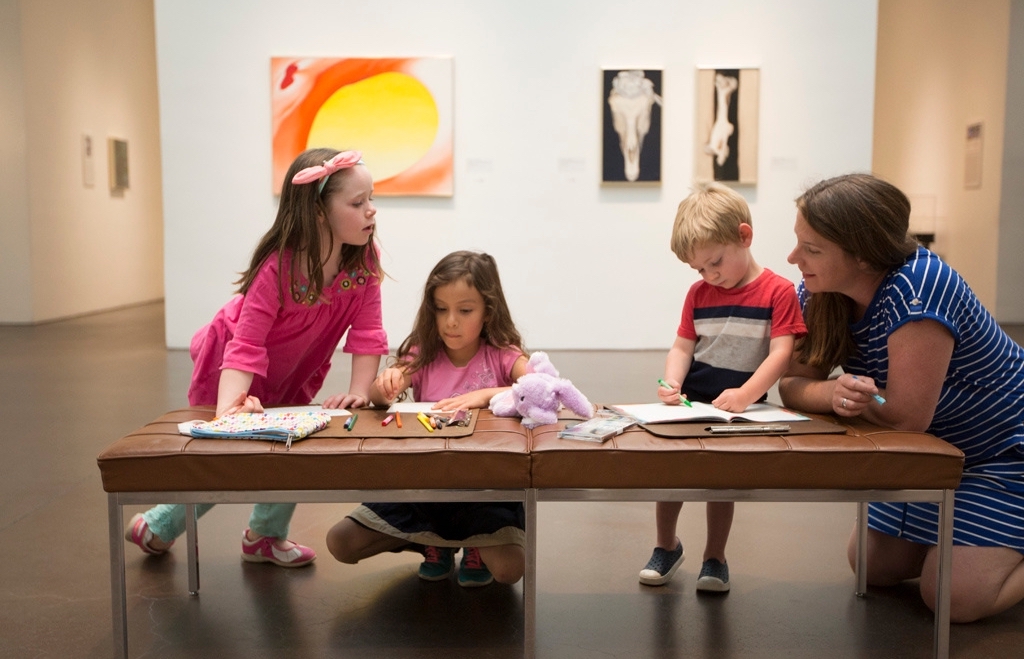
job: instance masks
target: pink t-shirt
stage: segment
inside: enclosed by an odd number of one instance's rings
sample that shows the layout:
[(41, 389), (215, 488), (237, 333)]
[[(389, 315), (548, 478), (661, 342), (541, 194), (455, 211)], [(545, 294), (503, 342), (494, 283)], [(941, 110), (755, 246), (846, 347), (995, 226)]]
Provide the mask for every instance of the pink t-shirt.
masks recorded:
[(411, 375), (410, 379), (415, 400), (422, 402), (433, 402), (486, 388), (511, 386), (514, 382), (512, 378), (512, 368), (517, 359), (524, 353), (517, 348), (498, 349), (486, 343), (481, 343), (480, 348), (465, 367), (455, 367), (443, 349), (434, 360)]
[[(260, 267), (256, 277), (245, 295), (238, 294), (220, 310), (209, 324), (199, 329), (193, 337), (190, 349), (194, 367), (188, 398), (191, 405), (216, 405), (221, 368), (230, 368), (253, 373), (254, 377), (249, 393), (265, 404), (308, 404), (318, 392), (331, 366), (331, 358), (347, 330), (346, 353), (383, 355), (388, 353), (387, 337), (382, 323), (379, 279), (362, 269), (340, 273), (323, 292), (322, 299), (309, 307), (295, 300), (304, 294), (306, 281), (302, 278), (293, 292), (286, 275), (283, 285), (279, 278), (280, 263), (276, 255), (268, 258)], [(286, 252), (283, 262), (287, 272), (292, 254)]]

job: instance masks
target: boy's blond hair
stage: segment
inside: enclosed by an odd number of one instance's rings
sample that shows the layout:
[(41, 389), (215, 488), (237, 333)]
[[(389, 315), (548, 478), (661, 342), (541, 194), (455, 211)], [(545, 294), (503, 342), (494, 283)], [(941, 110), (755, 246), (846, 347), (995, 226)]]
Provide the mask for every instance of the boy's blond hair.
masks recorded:
[(728, 244), (740, 242), (739, 226), (744, 223), (752, 226), (750, 210), (744, 198), (731, 188), (713, 181), (697, 182), (690, 194), (678, 206), (671, 239), (671, 248), (681, 261), (689, 263), (695, 250), (709, 244)]

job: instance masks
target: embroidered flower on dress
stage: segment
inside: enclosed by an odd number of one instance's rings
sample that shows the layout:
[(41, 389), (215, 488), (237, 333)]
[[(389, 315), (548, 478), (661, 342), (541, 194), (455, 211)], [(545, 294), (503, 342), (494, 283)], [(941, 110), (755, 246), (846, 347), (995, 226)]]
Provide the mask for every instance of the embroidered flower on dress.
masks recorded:
[[(367, 284), (369, 272), (361, 269), (356, 269), (352, 271), (344, 273), (346, 276), (338, 280), (337, 292), (344, 292), (350, 290), (356, 286), (361, 286)], [(317, 300), (311, 292), (307, 296), (308, 285), (295, 282), (292, 287), (292, 297), (295, 302), (301, 302), (305, 298), (310, 304), (315, 303), (319, 304), (325, 301), (323, 298)], [(327, 288), (324, 292), (326, 293), (331, 289)]]

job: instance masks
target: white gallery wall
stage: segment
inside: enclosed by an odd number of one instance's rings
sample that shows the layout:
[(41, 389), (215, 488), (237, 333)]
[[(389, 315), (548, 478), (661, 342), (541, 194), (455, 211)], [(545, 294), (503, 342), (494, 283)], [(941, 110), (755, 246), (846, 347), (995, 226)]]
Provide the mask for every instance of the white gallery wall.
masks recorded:
[[(275, 56), (450, 56), (454, 58), (455, 192), (452, 198), (377, 197), (378, 230), (390, 279), (383, 284), (384, 320), (393, 348), (408, 334), (428, 270), (445, 254), (456, 249), (486, 250), (496, 257), (513, 315), (530, 349), (666, 349), (671, 344), (685, 292), (697, 275), (673, 256), (668, 245), (675, 209), (691, 185), (694, 156), (695, 73), (698, 67), (760, 68), (761, 82), (758, 184), (738, 187), (752, 207), (755, 228), (754, 253), (760, 263), (796, 281), (798, 273), (785, 259), (793, 244), (794, 197), (819, 178), (871, 168), (877, 5), (876, 1), (757, 1), (637, 0), (626, 5), (608, 0), (435, 1), (267, 0), (155, 0), (163, 179), (167, 342), (172, 347), (186, 347), (192, 334), (229, 298), (255, 244), (274, 219), (277, 199), (271, 193), (270, 57)], [(663, 70), (662, 184), (652, 187), (604, 187), (600, 185), (601, 69), (635, 68)]]
[[(0, 323), (35, 323), (155, 300), (163, 296), (163, 238), (156, 68), (152, 2), (145, 0), (0, 0)], [(108, 182), (107, 139), (112, 137), (128, 141), (129, 188), (112, 194)], [(82, 155), (85, 136), (92, 141), (91, 181)]]

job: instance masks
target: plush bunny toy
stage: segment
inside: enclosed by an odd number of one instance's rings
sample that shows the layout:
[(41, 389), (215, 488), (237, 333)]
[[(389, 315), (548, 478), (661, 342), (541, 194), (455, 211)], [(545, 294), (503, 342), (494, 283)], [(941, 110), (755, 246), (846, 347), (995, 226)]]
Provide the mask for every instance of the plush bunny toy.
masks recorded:
[(527, 366), (528, 372), (519, 378), (508, 391), (504, 391), (492, 397), (488, 408), (497, 416), (522, 416), (522, 425), (529, 428), (557, 422), (557, 410), (562, 405), (587, 419), (593, 417), (593, 406), (582, 393), (577, 390), (568, 379), (561, 378), (545, 352), (535, 352), (530, 358)]

